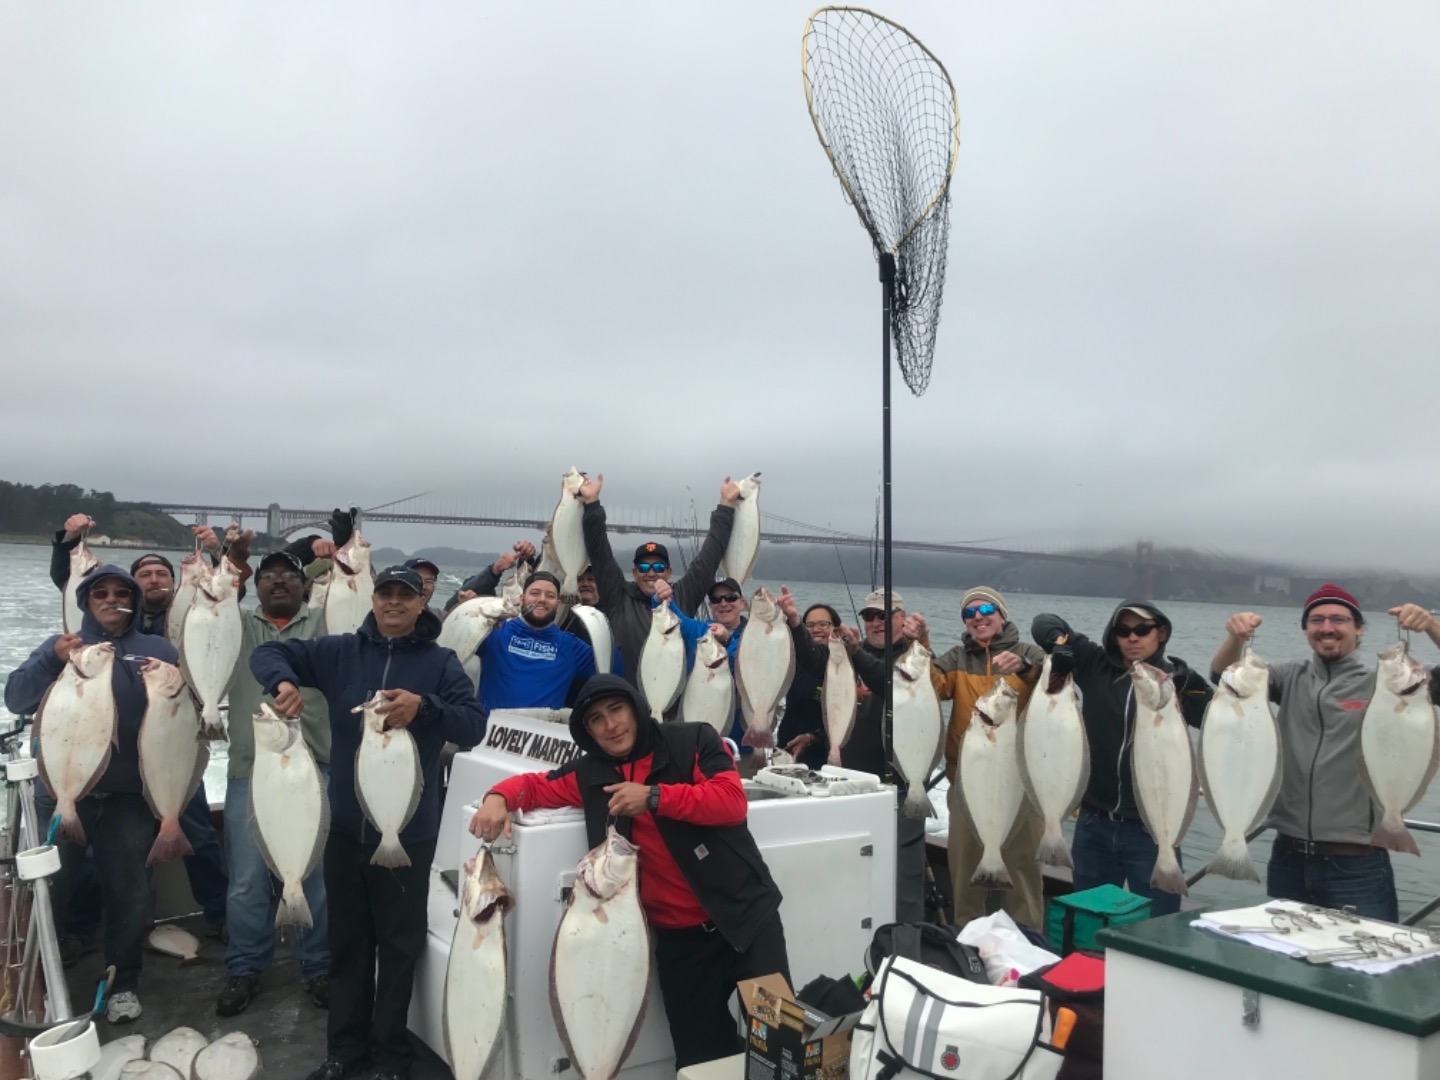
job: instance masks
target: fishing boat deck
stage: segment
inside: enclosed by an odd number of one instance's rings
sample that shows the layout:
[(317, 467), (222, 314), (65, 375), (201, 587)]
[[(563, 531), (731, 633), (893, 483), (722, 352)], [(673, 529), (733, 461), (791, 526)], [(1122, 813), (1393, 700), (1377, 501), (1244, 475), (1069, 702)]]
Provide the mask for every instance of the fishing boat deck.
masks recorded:
[[(149, 1044), (176, 1027), (190, 1026), (212, 1040), (240, 1030), (257, 1042), (265, 1074), (283, 1080), (300, 1080), (324, 1060), (326, 1049), (326, 1015), (302, 988), (298, 971), (286, 945), (279, 946), (274, 964), (263, 976), (261, 989), (248, 1008), (238, 1016), (223, 1019), (215, 1014), (215, 1002), (226, 981), (223, 943), (206, 937), (204, 918), (198, 914), (172, 921), (190, 931), (203, 943), (197, 960), (188, 964), (147, 949), (138, 991), (144, 1012), (138, 1021), (116, 1026), (101, 1019), (98, 1026), (102, 1044), (126, 1035), (143, 1034)], [(73, 1004), (90, 1001), (104, 964), (98, 952), (83, 957), (67, 974)], [(411, 1072), (411, 1080), (447, 1080), (452, 1075), (446, 1063), (412, 1035), (417, 1057)]]

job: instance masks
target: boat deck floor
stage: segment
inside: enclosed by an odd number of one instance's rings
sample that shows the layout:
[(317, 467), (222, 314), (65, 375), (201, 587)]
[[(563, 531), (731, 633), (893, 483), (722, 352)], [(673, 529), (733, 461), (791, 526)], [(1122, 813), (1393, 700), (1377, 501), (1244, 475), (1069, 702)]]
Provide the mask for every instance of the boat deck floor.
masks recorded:
[[(211, 1040), (235, 1031), (243, 1032), (257, 1043), (265, 1075), (275, 1080), (301, 1080), (324, 1060), (326, 1051), (326, 1011), (316, 1006), (302, 987), (297, 967), (285, 944), (279, 945), (273, 966), (264, 974), (260, 990), (247, 1009), (236, 1017), (222, 1018), (215, 1014), (215, 1003), (226, 982), (223, 943), (205, 936), (205, 920), (199, 915), (173, 921), (195, 935), (203, 943), (197, 961), (182, 965), (176, 958), (146, 950), (138, 991), (144, 1014), (134, 1023), (113, 1025), (101, 1019), (98, 1026), (102, 1044), (129, 1034), (144, 1034), (148, 1046), (167, 1032), (184, 1025), (195, 1029)], [(77, 1006), (93, 998), (95, 983), (104, 969), (99, 952), (84, 956), (67, 974), (72, 1003)], [(416, 1056), (410, 1080), (447, 1080), (452, 1075), (446, 1063), (412, 1035)]]

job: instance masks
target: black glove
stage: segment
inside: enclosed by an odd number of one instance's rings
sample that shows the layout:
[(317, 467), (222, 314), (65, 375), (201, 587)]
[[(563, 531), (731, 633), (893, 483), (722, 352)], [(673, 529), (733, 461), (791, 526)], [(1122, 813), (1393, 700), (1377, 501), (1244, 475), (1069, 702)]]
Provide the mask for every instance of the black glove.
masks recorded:
[(359, 508), (351, 507), (347, 513), (339, 508), (334, 509), (329, 521), (333, 542), (339, 547), (349, 542), (354, 533), (355, 521), (359, 514)]
[(1071, 630), (1067, 623), (1057, 615), (1043, 613), (1036, 616), (1032, 622), (1031, 631), (1032, 639), (1047, 653), (1051, 653), (1060, 637), (1071, 634)]
[(1050, 653), (1051, 671), (1052, 678), (1062, 678), (1073, 673), (1075, 666), (1075, 657), (1070, 648), (1062, 645), (1054, 647)]

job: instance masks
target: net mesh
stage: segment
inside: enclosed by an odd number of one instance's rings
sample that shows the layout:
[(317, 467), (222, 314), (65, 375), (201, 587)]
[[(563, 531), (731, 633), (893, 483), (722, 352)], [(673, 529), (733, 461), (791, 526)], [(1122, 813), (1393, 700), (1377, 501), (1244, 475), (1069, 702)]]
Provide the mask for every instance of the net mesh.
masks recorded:
[(902, 27), (860, 8), (828, 7), (818, 10), (806, 26), (803, 54), (806, 94), (815, 128), (847, 195), (877, 250), (895, 255), (896, 271), (891, 327), (900, 369), (908, 387), (919, 396), (928, 387), (945, 278), (949, 223), (949, 189), (958, 147), (958, 111), (953, 87), (943, 65)]

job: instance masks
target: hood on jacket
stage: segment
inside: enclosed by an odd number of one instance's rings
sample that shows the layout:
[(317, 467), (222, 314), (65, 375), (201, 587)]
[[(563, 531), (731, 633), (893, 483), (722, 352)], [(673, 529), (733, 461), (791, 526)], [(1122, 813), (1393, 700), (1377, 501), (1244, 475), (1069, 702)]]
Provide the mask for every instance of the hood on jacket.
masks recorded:
[[(437, 640), (441, 627), (441, 619), (427, 607), (420, 612), (415, 626), (409, 635), (394, 640), (402, 642), (428, 642)], [(383, 644), (390, 639), (380, 632), (373, 611), (366, 615), (364, 622), (357, 632), (375, 641)]]
[(1128, 599), (1122, 601), (1115, 609), (1107, 623), (1103, 632), (1103, 644), (1107, 658), (1116, 665), (1122, 668), (1127, 667), (1114, 641), (1113, 630), (1120, 613), (1128, 608), (1135, 608), (1146, 612), (1165, 632), (1165, 638), (1148, 662), (1167, 671), (1169, 666), (1164, 663), (1166, 647), (1173, 630), (1171, 622), (1163, 612), (1150, 602), (1139, 600)]
[(630, 701), (635, 712), (637, 723), (637, 736), (631, 751), (623, 761), (633, 761), (652, 753), (659, 736), (658, 725), (650, 715), (650, 708), (642, 692), (621, 676), (610, 674), (597, 674), (586, 680), (577, 696), (569, 720), (569, 729), (576, 744), (587, 753), (612, 761), (591, 735), (583, 719), (586, 711), (594, 702), (611, 697), (623, 697)]
[(991, 652), (1013, 650), (1020, 642), (1020, 633), (1017, 627), (1007, 619), (998, 633), (985, 646), (977, 641), (968, 630), (962, 634), (962, 644), (966, 652), (979, 653), (986, 651), (987, 647)]
[(94, 585), (103, 578), (117, 578), (133, 592), (135, 598), (132, 611), (128, 621), (118, 637), (135, 630), (143, 615), (143, 593), (138, 583), (130, 573), (115, 564), (102, 564), (83, 577), (76, 590), (77, 601), (82, 613), (82, 630), (101, 637), (109, 636), (91, 612), (88, 604), (89, 594)]

